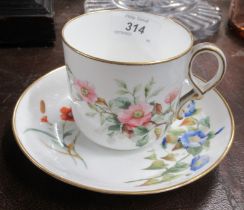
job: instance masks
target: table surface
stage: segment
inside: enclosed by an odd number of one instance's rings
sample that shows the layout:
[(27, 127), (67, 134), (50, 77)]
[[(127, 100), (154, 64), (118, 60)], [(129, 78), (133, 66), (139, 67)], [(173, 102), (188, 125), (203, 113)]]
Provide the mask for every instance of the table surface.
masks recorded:
[[(34, 166), (22, 153), (15, 142), (11, 127), (11, 119), (15, 103), (25, 88), (42, 75), (64, 64), (63, 52), (60, 35), (62, 27), (67, 20), (80, 14), (83, 12), (81, 0), (60, 0), (55, 2), (55, 23), (57, 38), (54, 47), (40, 48), (10, 48), (0, 49), (0, 162), (0, 210), (20, 209), (26, 210), (51, 209), (133, 209), (147, 210), (165, 209), (196, 210), (200, 209), (204, 210), (209, 209), (226, 210), (233, 209), (244, 210), (244, 142), (242, 137), (244, 136), (244, 119), (244, 40), (240, 40), (228, 31), (227, 25), (229, 0), (218, 0), (212, 1), (221, 7), (223, 11), (223, 21), (219, 32), (213, 37), (207, 40), (216, 43), (224, 52), (228, 61), (228, 69), (223, 81), (217, 88), (227, 100), (233, 112), (236, 125), (235, 139), (232, 148), (226, 157), (218, 167), (206, 176), (195, 182), (182, 188), (172, 191), (154, 195), (140, 196), (122, 196), (101, 194), (80, 189), (62, 183), (49, 176)], [(198, 69), (203, 70), (207, 67), (211, 73), (215, 66), (213, 60), (203, 56), (195, 65)]]

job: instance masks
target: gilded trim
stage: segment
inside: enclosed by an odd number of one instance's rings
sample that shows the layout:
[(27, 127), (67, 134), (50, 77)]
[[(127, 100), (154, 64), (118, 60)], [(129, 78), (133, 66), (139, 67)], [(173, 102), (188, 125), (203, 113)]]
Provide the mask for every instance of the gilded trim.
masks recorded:
[(218, 165), (224, 158), (227, 154), (230, 149), (234, 139), (235, 127), (235, 125), (233, 115), (229, 106), (227, 102), (221, 94), (215, 89), (213, 89), (218, 95), (221, 99), (225, 105), (228, 111), (230, 119), (231, 119), (231, 134), (229, 143), (226, 148), (222, 155), (219, 158), (213, 165), (203, 172), (197, 176), (193, 178), (169, 187), (162, 188), (154, 190), (138, 191), (118, 191), (93, 187), (88, 186), (72, 181), (69, 180), (59, 175), (55, 174), (48, 169), (43, 166), (34, 159), (28, 152), (22, 143), (18, 135), (16, 125), (16, 115), (19, 105), (23, 98), (27, 93), (36, 83), (45, 78), (58, 71), (62, 70), (65, 67), (61, 67), (56, 69), (41, 77), (35, 81), (23, 92), (18, 100), (14, 109), (14, 111), (12, 119), (12, 127), (15, 138), (17, 143), (22, 151), (31, 162), (38, 168), (49, 175), (67, 184), (80, 188), (97, 192), (111, 194), (135, 195), (152, 194), (169, 191), (175, 189), (182, 187), (191, 183), (199, 179), (207, 174), (211, 171), (218, 166)]
[[(100, 10), (83, 14), (73, 18), (64, 24), (62, 31), (62, 39), (64, 44), (73, 51), (78, 54), (88, 58), (94, 60), (106, 63), (121, 65), (149, 65), (163, 63), (171, 61), (183, 56), (184, 55), (190, 51), (192, 49), (194, 40), (193, 36), (190, 30), (183, 25), (183, 24), (172, 18), (166, 18), (160, 15), (155, 14), (151, 13), (150, 14), (158, 16), (162, 17), (160, 18), (168, 19), (173, 22), (179, 25), (184, 28), (189, 35), (191, 40), (190, 46), (184, 51), (178, 55), (166, 59), (160, 60), (151, 61), (145, 62), (126, 62), (110, 60), (105, 59), (90, 55), (86, 53), (82, 52), (77, 49), (76, 49), (69, 44), (64, 37), (64, 31), (66, 26), (73, 21), (81, 17), (89, 15), (94, 13), (109, 12), (113, 12), (126, 11), (122, 9), (114, 9), (110, 10)], [(145, 12), (129, 10), (125, 10), (128, 11), (130, 11), (140, 13), (145, 13)]]
[[(218, 52), (218, 48), (216, 47), (216, 51), (215, 48), (214, 50), (215, 46), (212, 45), (214, 44), (210, 44), (213, 46), (208, 46), (198, 50), (193, 54), (192, 53), (191, 59), (188, 66), (188, 77), (194, 85), (194, 89), (195, 88), (203, 95), (207, 92), (211, 90), (213, 87), (213, 86), (217, 86), (222, 80), (224, 76), (226, 69), (226, 64), (225, 60), (224, 60), (222, 55)], [(202, 53), (202, 52), (206, 51), (206, 54), (209, 51), (213, 52), (217, 54), (221, 60), (223, 64), (223, 69), (224, 69), (221, 75), (219, 80), (212, 86), (205, 90), (203, 92), (200, 87), (198, 87), (197, 83), (196, 85), (192, 77), (191, 71), (192, 65), (192, 63), (194, 59), (197, 55)], [(195, 75), (198, 79), (202, 80), (201, 78)], [(211, 82), (211, 79), (210, 80)]]

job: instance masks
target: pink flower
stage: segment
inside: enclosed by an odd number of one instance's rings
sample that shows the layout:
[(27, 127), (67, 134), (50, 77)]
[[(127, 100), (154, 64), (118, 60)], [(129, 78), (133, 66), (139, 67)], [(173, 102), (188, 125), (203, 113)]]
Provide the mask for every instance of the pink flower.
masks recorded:
[(97, 96), (95, 92), (95, 88), (90, 85), (89, 84), (87, 81), (81, 81), (77, 80), (76, 79), (75, 84), (79, 90), (80, 95), (84, 101), (86, 101), (88, 103), (93, 103), (97, 100)]
[(179, 89), (176, 89), (174, 90), (167, 95), (164, 101), (166, 104), (171, 104), (175, 99), (178, 95), (179, 93)]
[(151, 106), (147, 104), (141, 103), (142, 104), (131, 105), (129, 108), (118, 115), (118, 119), (121, 123), (126, 125), (126, 128), (131, 130), (135, 127), (140, 126), (142, 126), (148, 123), (151, 119), (151, 114), (152, 108)]

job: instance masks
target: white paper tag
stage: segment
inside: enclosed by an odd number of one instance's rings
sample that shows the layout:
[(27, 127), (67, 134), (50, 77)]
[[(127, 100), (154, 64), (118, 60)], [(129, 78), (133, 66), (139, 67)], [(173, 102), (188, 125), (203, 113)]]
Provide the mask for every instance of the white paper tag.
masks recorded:
[(119, 36), (123, 36), (132, 37), (135, 39), (139, 39), (140, 41), (144, 41), (148, 43), (149, 43), (154, 39), (155, 39), (158, 34), (158, 30), (159, 24), (155, 21), (150, 20), (148, 17), (143, 17), (143, 15), (139, 14), (140, 15), (128, 14), (117, 14), (113, 16), (111, 21), (112, 23), (112, 29), (114, 34)]

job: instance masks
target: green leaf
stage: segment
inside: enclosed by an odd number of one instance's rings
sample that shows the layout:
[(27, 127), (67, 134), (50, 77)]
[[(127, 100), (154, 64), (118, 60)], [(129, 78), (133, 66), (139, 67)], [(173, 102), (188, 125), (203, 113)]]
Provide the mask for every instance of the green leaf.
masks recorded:
[(207, 117), (200, 120), (199, 123), (201, 125), (206, 126), (204, 127), (210, 128), (210, 119), (208, 115)]
[(116, 93), (119, 95), (125, 95), (129, 93), (129, 91), (125, 90), (118, 90)]
[(145, 135), (145, 136), (136, 142), (136, 146), (141, 147), (148, 143), (149, 139), (148, 135)]
[(87, 103), (88, 106), (92, 109), (96, 111), (97, 111), (96, 106), (97, 105), (93, 104)]
[(141, 84), (140, 84), (136, 86), (135, 86), (133, 90), (133, 95), (135, 95), (139, 92), (141, 88)]
[(215, 137), (215, 133), (212, 131), (211, 130), (208, 134), (207, 140), (204, 142), (203, 146), (207, 148), (211, 147), (210, 146), (210, 140)]
[(204, 147), (209, 148), (210, 146), (210, 139), (207, 139), (203, 145)]
[(195, 156), (201, 153), (202, 149), (203, 149), (202, 146), (198, 146), (200, 147), (191, 147), (187, 149), (187, 151), (188, 153), (193, 155), (194, 156)]
[(183, 148), (183, 146), (181, 142), (177, 142), (172, 150), (173, 151)]
[(114, 99), (110, 102), (112, 102), (112, 106), (113, 106), (123, 109), (127, 109), (131, 104), (131, 103), (128, 98), (124, 97), (119, 97)]
[(154, 160), (149, 167), (148, 167), (143, 170), (156, 170), (165, 168), (166, 166), (165, 162), (162, 160)]
[(181, 172), (189, 168), (189, 165), (187, 163), (181, 162), (177, 162), (175, 165), (167, 170), (166, 173), (176, 173)]
[(151, 119), (152, 121), (157, 122), (159, 123), (165, 119), (165, 116), (162, 114), (154, 114)]
[(187, 131), (194, 131), (198, 130), (198, 128), (193, 126), (189, 126), (188, 128), (187, 126)]
[(184, 132), (185, 134), (185, 130), (183, 129), (171, 129), (167, 132), (170, 134), (174, 136), (179, 136), (183, 134)]
[(119, 122), (116, 116), (114, 115), (108, 115), (105, 119), (105, 121), (110, 122), (108, 123), (119, 124)]
[(161, 158), (168, 161), (176, 161), (175, 155), (172, 153), (171, 153), (163, 157)]
[(171, 112), (171, 108), (172, 107), (168, 106), (163, 113), (163, 115), (167, 114)]
[(111, 101), (108, 101), (108, 104), (111, 109), (113, 105), (113, 100), (109, 100)]
[(154, 79), (152, 77), (150, 81), (148, 82), (150, 83), (147, 83), (144, 89), (144, 93), (146, 99), (147, 98), (152, 88), (152, 87), (155, 83)]
[(140, 185), (141, 186), (147, 186), (156, 184), (160, 182), (158, 179), (152, 178), (150, 179), (147, 180), (147, 181)]
[(146, 134), (150, 131), (146, 128), (141, 126), (139, 126), (134, 129), (133, 130), (135, 135), (137, 135), (141, 136)]
[(175, 179), (181, 176), (180, 174), (165, 174), (158, 183), (167, 182)]
[(157, 160), (157, 155), (154, 153), (149, 156), (145, 157), (145, 159), (152, 160)]
[(138, 104), (140, 101), (139, 100), (140, 98), (136, 96), (134, 96), (134, 104)]
[(112, 137), (114, 134), (114, 132), (110, 132), (109, 131), (108, 136)]
[(149, 93), (148, 97), (150, 97), (150, 98), (158, 95), (164, 88), (162, 87), (160, 88), (159, 88), (154, 91), (150, 94)]
[(93, 112), (89, 112), (85, 114), (85, 115), (89, 117), (93, 117), (98, 113)]
[(193, 116), (199, 114), (201, 112), (201, 108), (197, 108), (193, 114), (191, 115)]
[(175, 144), (178, 142), (179, 144), (178, 140), (178, 136), (175, 136), (173, 135), (168, 134), (164, 137), (166, 138), (166, 143)]
[(104, 112), (104, 108), (102, 106), (98, 105), (96, 105), (96, 111), (99, 112)]
[(67, 137), (72, 135), (75, 130), (73, 128), (72, 130), (66, 131), (63, 135), (63, 139), (65, 139)]
[(108, 127), (108, 130), (111, 131), (120, 131), (120, 124), (114, 124), (116, 125), (112, 125)]
[(125, 82), (121, 80), (117, 79), (115, 79), (116, 82), (118, 86), (119, 87), (123, 89), (127, 90), (127, 86)]
[(100, 114), (100, 124), (103, 125), (104, 125), (105, 122), (105, 118), (103, 114), (101, 112)]
[(212, 131), (211, 130), (208, 134), (207, 140), (209, 140), (215, 137), (215, 133)]
[(187, 117), (189, 118), (185, 118), (181, 123), (180, 126), (192, 126), (197, 124), (195, 123), (197, 123), (195, 119), (191, 117)]

